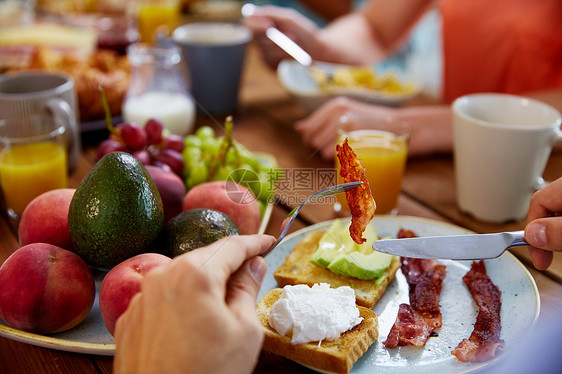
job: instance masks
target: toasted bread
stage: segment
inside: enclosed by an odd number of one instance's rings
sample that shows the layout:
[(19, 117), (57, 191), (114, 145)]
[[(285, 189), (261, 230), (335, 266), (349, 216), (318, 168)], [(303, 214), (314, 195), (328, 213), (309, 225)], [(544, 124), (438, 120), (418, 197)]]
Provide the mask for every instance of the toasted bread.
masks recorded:
[(269, 352), (279, 355), (314, 369), (336, 373), (348, 373), (354, 364), (378, 337), (378, 320), (376, 314), (370, 309), (359, 306), (360, 316), (364, 318), (362, 322), (333, 341), (323, 341), (320, 345), (316, 342), (292, 345), (290, 337), (279, 335), (269, 324), (269, 317), (271, 308), (281, 295), (283, 289), (275, 288), (266, 293), (257, 305), (256, 310), (259, 321), (263, 326), (265, 335), (262, 349)]
[(398, 257), (393, 258), (389, 267), (385, 272), (383, 277), (372, 280), (365, 280), (339, 275), (325, 268), (313, 264), (309, 260), (324, 232), (322, 231), (317, 231), (309, 234), (300, 242), (296, 245), (283, 264), (278, 267), (274, 273), (274, 277), (280, 287), (287, 285), (306, 284), (310, 286), (316, 283), (329, 283), (332, 287), (349, 286), (354, 289), (356, 296), (356, 304), (372, 309), (384, 293), (387, 287), (394, 278), (396, 273), (400, 266), (400, 261)]

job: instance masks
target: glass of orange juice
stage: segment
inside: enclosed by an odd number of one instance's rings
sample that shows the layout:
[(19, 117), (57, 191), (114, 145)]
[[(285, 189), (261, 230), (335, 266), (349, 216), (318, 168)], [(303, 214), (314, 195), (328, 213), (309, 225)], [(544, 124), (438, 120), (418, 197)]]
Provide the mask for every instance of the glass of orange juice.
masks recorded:
[(173, 31), (180, 23), (180, 8), (181, 4), (179, 0), (141, 0), (137, 9), (137, 17), (138, 27), (142, 42), (149, 44), (156, 42), (159, 34), (163, 36), (170, 36)]
[[(370, 185), (371, 191), (377, 205), (376, 214), (397, 214), (398, 199), (400, 194), (407, 159), (409, 134), (409, 125), (405, 122), (388, 117), (381, 117), (357, 115), (350, 114), (341, 118), (337, 136), (337, 141), (340, 145), (347, 137), (348, 143), (365, 166), (366, 177)], [(344, 194), (339, 194), (334, 209), (340, 213), (347, 213), (349, 209)], [(343, 183), (339, 174), (340, 168), (339, 159), (335, 156), (335, 165), (337, 172), (338, 184)]]
[(51, 116), (33, 115), (34, 116), (0, 120), (0, 185), (6, 210), (11, 218), (18, 221), (28, 203), (36, 197), (44, 192), (54, 189), (67, 187), (67, 156), (65, 126)]

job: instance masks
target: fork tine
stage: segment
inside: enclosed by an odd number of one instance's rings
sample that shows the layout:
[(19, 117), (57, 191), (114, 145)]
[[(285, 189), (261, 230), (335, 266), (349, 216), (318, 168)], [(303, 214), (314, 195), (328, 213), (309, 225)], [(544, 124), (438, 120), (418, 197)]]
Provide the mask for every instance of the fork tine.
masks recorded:
[(276, 241), (263, 253), (260, 255), (265, 258), (284, 238), (288, 230), (296, 218), (302, 208), (308, 203), (321, 197), (325, 197), (337, 194), (342, 192), (346, 192), (351, 190), (357, 187), (363, 183), (362, 181), (355, 181), (357, 182), (352, 182), (329, 187), (323, 189), (311, 195), (301, 204), (289, 214), (291, 218)]

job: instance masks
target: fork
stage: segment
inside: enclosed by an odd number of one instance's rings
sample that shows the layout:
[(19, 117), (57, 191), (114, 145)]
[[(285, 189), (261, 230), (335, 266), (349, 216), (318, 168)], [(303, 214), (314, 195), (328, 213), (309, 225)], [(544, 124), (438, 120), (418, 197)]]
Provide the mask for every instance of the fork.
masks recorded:
[(278, 238), (265, 252), (260, 255), (265, 258), (269, 253), (271, 253), (276, 246), (283, 240), (290, 227), (303, 207), (308, 203), (318, 199), (322, 197), (326, 197), (345, 192), (349, 191), (354, 189), (363, 183), (362, 181), (355, 181), (357, 182), (352, 182), (333, 186), (325, 188), (311, 195), (301, 204), (289, 213), (288, 217), (291, 217), (289, 221)]

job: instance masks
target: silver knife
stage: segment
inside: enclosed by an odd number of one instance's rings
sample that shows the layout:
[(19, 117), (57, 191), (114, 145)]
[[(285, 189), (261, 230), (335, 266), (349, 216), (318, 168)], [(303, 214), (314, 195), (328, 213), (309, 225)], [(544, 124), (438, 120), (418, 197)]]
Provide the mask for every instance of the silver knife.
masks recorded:
[[(269, 39), (286, 52), (298, 62), (305, 67), (310, 67), (312, 64), (312, 57), (303, 49), (285, 34), (276, 28), (274, 27), (269, 27), (266, 31), (266, 35)], [(241, 12), (244, 17), (250, 16), (255, 13), (256, 6), (250, 3), (242, 5)]]
[(499, 257), (507, 248), (518, 246), (528, 245), (524, 239), (524, 231), (516, 231), (491, 234), (458, 235), (448, 236), (422, 237), (398, 239), (384, 239), (373, 242), (373, 249), (376, 251), (405, 257), (435, 259), (471, 260), (476, 259), (487, 259)]

